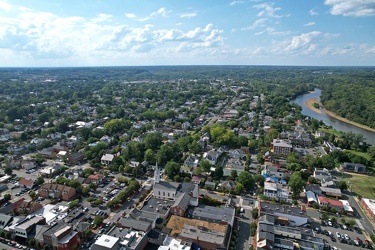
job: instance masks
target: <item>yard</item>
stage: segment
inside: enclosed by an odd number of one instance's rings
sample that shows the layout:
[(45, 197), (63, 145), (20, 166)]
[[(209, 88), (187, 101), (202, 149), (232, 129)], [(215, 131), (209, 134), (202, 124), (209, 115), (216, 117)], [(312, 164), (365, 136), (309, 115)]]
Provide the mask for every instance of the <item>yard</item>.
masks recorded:
[(351, 173), (344, 173), (343, 179), (348, 182), (349, 187), (351, 191), (365, 198), (374, 199), (375, 199), (375, 176), (370, 176)]

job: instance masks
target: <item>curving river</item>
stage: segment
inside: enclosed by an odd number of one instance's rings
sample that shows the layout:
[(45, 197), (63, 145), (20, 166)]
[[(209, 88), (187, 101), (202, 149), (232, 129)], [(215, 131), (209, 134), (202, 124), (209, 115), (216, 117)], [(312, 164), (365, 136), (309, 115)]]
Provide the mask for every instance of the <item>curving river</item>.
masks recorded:
[(302, 95), (291, 101), (291, 103), (295, 103), (302, 107), (302, 114), (323, 122), (328, 126), (332, 126), (335, 130), (346, 132), (351, 132), (361, 134), (366, 138), (366, 142), (372, 144), (370, 145), (375, 145), (375, 133), (361, 128), (353, 125), (336, 119), (326, 114), (324, 110), (321, 110), (321, 114), (315, 112), (306, 106), (305, 102), (312, 98), (316, 98), (320, 101), (321, 90), (316, 88), (314, 92)]

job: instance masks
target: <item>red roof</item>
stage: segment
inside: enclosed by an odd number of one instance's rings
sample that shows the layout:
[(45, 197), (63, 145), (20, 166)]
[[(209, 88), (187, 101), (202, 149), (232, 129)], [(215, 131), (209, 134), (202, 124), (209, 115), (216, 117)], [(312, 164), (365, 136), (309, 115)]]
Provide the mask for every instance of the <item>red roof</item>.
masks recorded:
[(200, 177), (196, 176), (194, 176), (191, 178), (195, 181), (200, 181)]
[(318, 200), (323, 203), (328, 203), (328, 199), (327, 201), (326, 197), (322, 196), (318, 196)]
[(337, 200), (329, 200), (328, 202), (331, 206), (342, 207), (343, 207), (343, 203), (341, 201)]
[(19, 184), (21, 185), (28, 186), (32, 186), (34, 182), (34, 180), (30, 179), (22, 178), (19, 180)]

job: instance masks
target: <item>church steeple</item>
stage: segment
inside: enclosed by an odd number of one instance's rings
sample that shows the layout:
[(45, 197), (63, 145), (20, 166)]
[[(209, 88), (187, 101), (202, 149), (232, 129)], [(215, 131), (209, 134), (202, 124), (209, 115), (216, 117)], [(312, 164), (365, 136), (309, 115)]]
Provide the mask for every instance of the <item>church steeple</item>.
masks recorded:
[(154, 184), (157, 183), (161, 182), (160, 181), (160, 174), (157, 162), (156, 164), (154, 174)]

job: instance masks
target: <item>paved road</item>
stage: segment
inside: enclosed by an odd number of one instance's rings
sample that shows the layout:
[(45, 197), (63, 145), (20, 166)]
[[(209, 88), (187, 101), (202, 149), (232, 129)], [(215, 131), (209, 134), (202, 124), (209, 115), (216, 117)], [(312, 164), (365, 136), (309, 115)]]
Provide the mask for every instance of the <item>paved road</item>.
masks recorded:
[(253, 221), (251, 213), (252, 209), (244, 209), (244, 213), (242, 213), (241, 217), (240, 217), (237, 229), (239, 230), (238, 233), (238, 241), (236, 247), (236, 249), (249, 249), (252, 243), (252, 237), (250, 237), (250, 225)]

